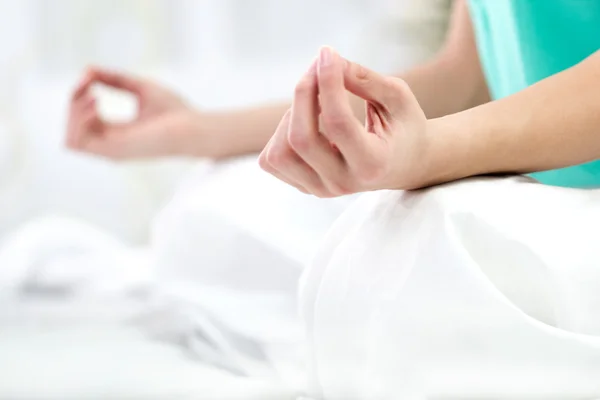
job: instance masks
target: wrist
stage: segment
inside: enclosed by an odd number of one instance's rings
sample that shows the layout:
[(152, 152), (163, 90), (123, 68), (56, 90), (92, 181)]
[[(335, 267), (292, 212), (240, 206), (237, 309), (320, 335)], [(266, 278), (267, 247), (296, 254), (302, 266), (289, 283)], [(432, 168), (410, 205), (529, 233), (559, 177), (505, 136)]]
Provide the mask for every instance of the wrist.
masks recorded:
[(190, 108), (184, 110), (175, 112), (170, 115), (171, 121), (168, 131), (164, 136), (168, 142), (166, 145), (172, 155), (186, 157), (195, 157), (196, 139), (201, 129), (201, 122), (200, 113)]
[(227, 146), (228, 142), (226, 132), (220, 132), (224, 126), (220, 121), (220, 116), (212, 113), (207, 113), (192, 109), (190, 109), (183, 113), (175, 130), (176, 134), (173, 139), (176, 143), (177, 149), (177, 154), (185, 157), (204, 158), (220, 158), (227, 157), (229, 150)]
[(451, 115), (427, 120), (425, 132), (426, 140), (426, 148), (423, 166), (423, 175), (421, 179), (421, 187), (425, 187), (452, 181), (479, 174), (479, 166), (476, 157), (473, 157), (473, 144), (466, 129), (460, 126), (455, 116)]
[(266, 142), (260, 135), (253, 134), (253, 121), (243, 124), (244, 118), (248, 119), (244, 113), (222, 112), (215, 112), (209, 113), (193, 111), (187, 121), (181, 141), (183, 155), (194, 157), (206, 157), (216, 159), (220, 159), (253, 153), (261, 150)]

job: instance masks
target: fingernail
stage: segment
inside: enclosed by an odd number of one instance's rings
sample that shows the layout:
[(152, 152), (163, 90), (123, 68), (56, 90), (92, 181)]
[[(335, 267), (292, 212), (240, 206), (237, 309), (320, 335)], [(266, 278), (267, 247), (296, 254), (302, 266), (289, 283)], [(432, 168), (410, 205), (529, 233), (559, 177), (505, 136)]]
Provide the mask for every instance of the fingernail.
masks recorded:
[(333, 49), (327, 46), (325, 46), (321, 48), (319, 58), (319, 67), (324, 67), (328, 66), (332, 63), (333, 55)]

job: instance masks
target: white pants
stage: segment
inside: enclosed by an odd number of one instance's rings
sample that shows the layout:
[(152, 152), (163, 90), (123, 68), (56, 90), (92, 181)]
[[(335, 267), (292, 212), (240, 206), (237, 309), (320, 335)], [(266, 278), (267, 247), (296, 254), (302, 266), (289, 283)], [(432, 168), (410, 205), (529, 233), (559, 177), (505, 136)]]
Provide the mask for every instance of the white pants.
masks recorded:
[(522, 178), (492, 179), (480, 178), (413, 193), (383, 192), (367, 194), (349, 208), (337, 222), (325, 241), (317, 258), (304, 277), (301, 300), (311, 345), (313, 394), (328, 399), (436, 399), (440, 398), (515, 399), (577, 399), (600, 397), (600, 250), (597, 244), (600, 231), (600, 192), (547, 187)]

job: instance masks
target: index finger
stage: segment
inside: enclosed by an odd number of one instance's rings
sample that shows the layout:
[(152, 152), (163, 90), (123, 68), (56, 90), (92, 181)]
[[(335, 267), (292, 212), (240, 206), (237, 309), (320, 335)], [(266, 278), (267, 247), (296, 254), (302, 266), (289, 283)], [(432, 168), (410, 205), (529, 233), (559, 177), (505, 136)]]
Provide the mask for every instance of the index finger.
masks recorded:
[(73, 100), (77, 100), (81, 98), (85, 94), (86, 94), (89, 89), (93, 83), (93, 79), (91, 73), (88, 71), (84, 76), (77, 86), (73, 93), (72, 98)]
[(321, 51), (319, 58), (318, 77), (318, 85), (321, 110), (321, 119), (324, 130), (323, 134), (338, 148), (346, 160), (350, 163), (358, 162), (365, 154), (368, 139), (362, 123), (357, 119), (350, 104), (349, 94), (345, 88), (344, 75), (344, 62), (332, 48), (324, 47)]
[(139, 79), (130, 75), (113, 71), (102, 69), (94, 69), (90, 71), (91, 80), (94, 82), (98, 82), (117, 89), (125, 90), (135, 94), (139, 94), (143, 85), (142, 81)]

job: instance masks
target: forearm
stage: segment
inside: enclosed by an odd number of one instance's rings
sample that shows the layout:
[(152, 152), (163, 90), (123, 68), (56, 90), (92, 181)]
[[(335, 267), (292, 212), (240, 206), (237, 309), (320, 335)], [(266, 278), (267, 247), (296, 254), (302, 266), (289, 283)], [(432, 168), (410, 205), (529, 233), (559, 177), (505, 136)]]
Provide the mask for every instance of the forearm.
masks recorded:
[(235, 156), (250, 153), (260, 152), (268, 142), (282, 117), (290, 106), (288, 102), (268, 105), (228, 112), (212, 114), (209, 119), (208, 123), (213, 125), (209, 129), (219, 130), (224, 139), (223, 143), (224, 147), (223, 152), (225, 156)]
[(431, 168), (424, 183), (431, 184), (487, 173), (524, 173), (554, 169), (584, 163), (600, 158), (600, 113), (597, 108), (600, 103), (600, 52), (572, 68), (560, 73), (507, 98), (449, 116), (429, 121)]
[[(219, 159), (260, 152), (265, 146), (275, 130), (283, 115), (290, 106), (288, 102), (237, 110), (207, 113), (195, 112), (192, 117), (193, 121), (186, 124), (187, 128), (185, 133), (174, 140), (180, 141), (181, 152), (188, 156), (204, 156), (208, 153), (211, 157)], [(211, 143), (206, 144), (206, 132), (210, 132)]]

